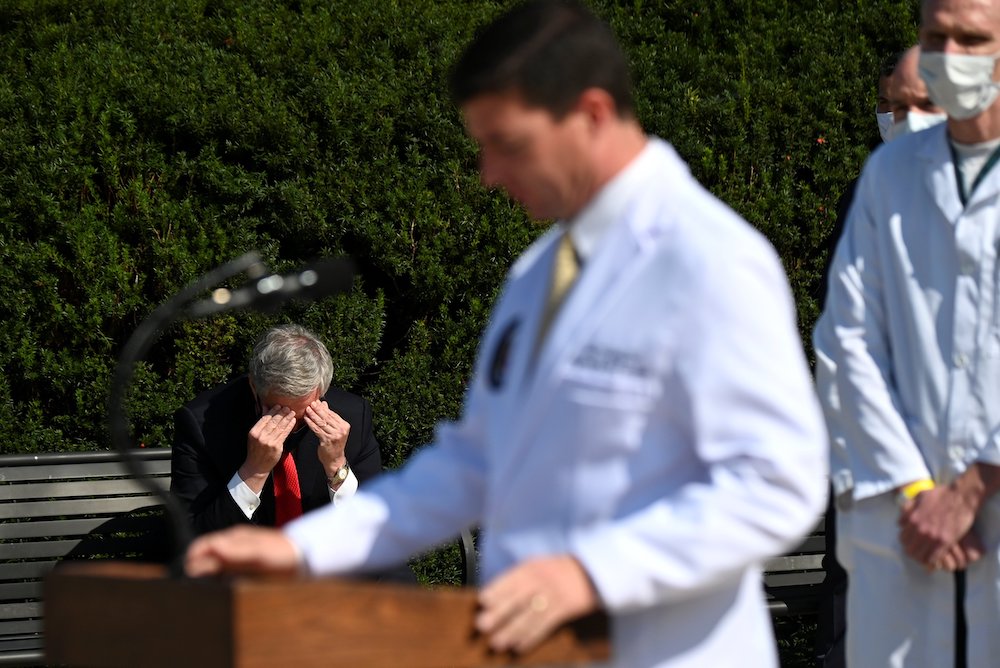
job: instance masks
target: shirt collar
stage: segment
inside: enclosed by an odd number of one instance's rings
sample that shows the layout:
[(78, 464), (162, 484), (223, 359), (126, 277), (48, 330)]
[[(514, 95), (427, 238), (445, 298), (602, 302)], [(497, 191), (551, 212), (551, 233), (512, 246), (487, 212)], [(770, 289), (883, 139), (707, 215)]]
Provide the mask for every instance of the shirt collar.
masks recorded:
[(592, 257), (602, 239), (611, 227), (620, 220), (635, 194), (642, 189), (649, 176), (655, 172), (654, 147), (660, 143), (657, 139), (649, 138), (641, 152), (602, 188), (598, 192), (584, 208), (573, 219), (558, 221), (561, 227), (568, 231), (580, 261), (584, 263)]

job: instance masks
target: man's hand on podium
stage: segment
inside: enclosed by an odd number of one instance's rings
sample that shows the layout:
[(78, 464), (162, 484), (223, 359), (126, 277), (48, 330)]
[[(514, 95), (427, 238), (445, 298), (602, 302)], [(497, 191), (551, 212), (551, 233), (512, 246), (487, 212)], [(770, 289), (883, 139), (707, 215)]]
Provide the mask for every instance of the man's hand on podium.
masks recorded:
[(293, 575), (300, 571), (300, 555), (298, 550), (280, 530), (245, 525), (241, 525), (205, 535), (192, 542), (185, 557), (185, 571), (188, 576), (195, 577), (222, 574), (260, 574)]
[(530, 559), (513, 567), (492, 580), (481, 592), (479, 598), (481, 609), (476, 618), (476, 629), (489, 637), (490, 648), (498, 652), (508, 651), (527, 652), (547, 638), (562, 624), (595, 611), (600, 607), (598, 595), (587, 573), (574, 557), (566, 555)]

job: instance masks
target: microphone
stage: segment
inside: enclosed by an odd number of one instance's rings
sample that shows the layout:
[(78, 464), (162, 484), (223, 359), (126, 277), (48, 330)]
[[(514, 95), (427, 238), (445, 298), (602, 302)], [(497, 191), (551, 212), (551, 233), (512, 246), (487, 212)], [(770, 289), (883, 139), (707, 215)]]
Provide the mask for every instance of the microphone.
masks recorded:
[(270, 312), (278, 309), (284, 302), (294, 299), (313, 299), (349, 291), (353, 283), (354, 267), (350, 259), (320, 259), (290, 274), (284, 275), (273, 274), (258, 278), (238, 289), (216, 288), (210, 297), (194, 303), (187, 310), (188, 317), (197, 318), (244, 308)]

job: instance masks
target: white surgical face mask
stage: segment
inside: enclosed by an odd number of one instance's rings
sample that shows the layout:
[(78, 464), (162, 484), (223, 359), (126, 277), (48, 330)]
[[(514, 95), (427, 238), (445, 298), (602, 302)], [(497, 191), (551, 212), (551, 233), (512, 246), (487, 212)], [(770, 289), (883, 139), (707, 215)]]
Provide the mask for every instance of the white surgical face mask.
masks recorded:
[(893, 112), (880, 112), (876, 111), (876, 118), (880, 136), (883, 142), (887, 142), (890, 141), (894, 121)]
[(991, 106), (1000, 91), (1000, 85), (993, 81), (993, 75), (995, 62), (999, 54), (989, 55), (972, 55), (921, 51), (919, 58), (919, 73), (928, 88), (929, 95), (934, 104), (946, 111), (948, 116), (957, 120), (965, 120), (978, 116)]
[(930, 114), (910, 111), (902, 122), (895, 123), (891, 131), (889, 140), (895, 139), (908, 134), (916, 133), (934, 126), (946, 121), (948, 117), (946, 114)]

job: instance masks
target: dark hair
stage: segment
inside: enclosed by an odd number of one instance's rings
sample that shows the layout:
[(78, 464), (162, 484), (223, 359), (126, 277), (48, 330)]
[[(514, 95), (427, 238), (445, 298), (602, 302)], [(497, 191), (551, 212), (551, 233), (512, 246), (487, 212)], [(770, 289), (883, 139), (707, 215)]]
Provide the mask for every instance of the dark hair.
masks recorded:
[(879, 78), (887, 77), (892, 75), (897, 66), (899, 61), (905, 52), (905, 51), (899, 51), (890, 55), (883, 60), (880, 66), (879, 73)]
[(484, 93), (518, 92), (527, 104), (544, 108), (559, 119), (569, 111), (584, 90), (595, 87), (606, 91), (614, 99), (620, 116), (632, 115), (634, 109), (629, 72), (625, 57), (609, 27), (582, 5), (568, 0), (529, 0), (487, 25), (466, 49), (452, 70), (450, 83), (453, 100), (460, 105)]

